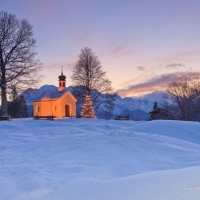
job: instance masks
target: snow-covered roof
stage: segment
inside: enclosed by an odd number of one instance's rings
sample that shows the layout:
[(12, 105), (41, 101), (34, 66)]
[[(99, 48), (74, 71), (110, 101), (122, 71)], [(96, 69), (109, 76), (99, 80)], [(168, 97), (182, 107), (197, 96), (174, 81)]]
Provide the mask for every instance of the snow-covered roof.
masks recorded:
[(51, 100), (59, 98), (64, 94), (69, 91), (66, 89), (68, 88), (66, 88), (61, 91), (62, 92), (47, 90), (47, 92), (46, 93), (39, 96), (35, 99), (33, 100), (35, 101), (39, 101), (43, 99), (53, 99)]
[(43, 95), (42, 99), (50, 99), (51, 97), (50, 98), (51, 91), (50, 90), (46, 90), (48, 91)]

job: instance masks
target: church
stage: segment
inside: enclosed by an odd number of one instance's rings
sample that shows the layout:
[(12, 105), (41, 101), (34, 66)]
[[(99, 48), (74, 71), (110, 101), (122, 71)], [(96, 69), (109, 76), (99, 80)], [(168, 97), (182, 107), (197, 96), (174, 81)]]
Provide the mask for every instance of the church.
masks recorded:
[(49, 90), (44, 94), (33, 101), (33, 113), (34, 118), (45, 118), (49, 116), (52, 116), (56, 118), (72, 117), (76, 117), (76, 104), (77, 100), (76, 99), (70, 91), (65, 87), (66, 85), (66, 77), (67, 76), (63, 75), (63, 70), (58, 78), (59, 84), (58, 90), (53, 92)]

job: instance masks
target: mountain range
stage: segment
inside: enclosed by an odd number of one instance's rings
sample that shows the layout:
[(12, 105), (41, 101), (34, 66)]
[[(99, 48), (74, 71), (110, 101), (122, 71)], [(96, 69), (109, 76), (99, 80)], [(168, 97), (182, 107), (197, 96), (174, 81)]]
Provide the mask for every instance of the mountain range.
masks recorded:
[[(117, 93), (116, 98), (115, 105), (113, 113), (113, 119), (120, 115), (124, 116), (125, 115), (129, 115), (131, 119), (136, 120), (148, 120), (150, 116), (148, 112), (152, 111), (153, 105), (156, 100), (159, 104), (162, 100), (162, 98), (163, 92), (159, 92), (157, 91), (153, 93), (146, 96), (146, 99), (145, 96), (144, 96), (140, 98), (132, 97), (126, 97), (124, 98), (120, 97)], [(33, 111), (33, 101), (39, 96), (45, 94), (46, 91), (49, 90), (53, 92), (53, 91), (57, 91), (58, 87), (51, 85), (44, 85), (38, 89), (29, 89), (24, 93), (22, 93), (26, 101), (28, 108), (30, 116), (32, 115)], [(73, 92), (74, 87), (70, 86), (66, 88), (71, 92)], [(104, 118), (101, 116), (105, 116), (101, 113), (98, 113), (98, 118)]]

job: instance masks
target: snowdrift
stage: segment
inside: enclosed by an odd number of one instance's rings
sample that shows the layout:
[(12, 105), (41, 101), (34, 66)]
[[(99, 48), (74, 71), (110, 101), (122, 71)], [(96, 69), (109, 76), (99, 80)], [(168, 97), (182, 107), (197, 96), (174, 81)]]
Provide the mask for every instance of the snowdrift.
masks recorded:
[(177, 200), (190, 199), (199, 200), (200, 188), (200, 124), (196, 122), (166, 121), (161, 120), (149, 122), (143, 122), (85, 119), (66, 119), (53, 121), (25, 119), (20, 119), (9, 122), (3, 121), (0, 124), (0, 199), (5, 200), (39, 199), (46, 200), (52, 199), (61, 200), (65, 199), (76, 200), (114, 200), (136, 200), (173, 199)]

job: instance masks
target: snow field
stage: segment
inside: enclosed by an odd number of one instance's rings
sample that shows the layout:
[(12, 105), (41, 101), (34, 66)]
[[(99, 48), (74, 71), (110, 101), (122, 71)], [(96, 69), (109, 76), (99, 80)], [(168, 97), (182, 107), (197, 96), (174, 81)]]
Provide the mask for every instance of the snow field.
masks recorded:
[(64, 199), (75, 200), (108, 200), (126, 200), (181, 199), (199, 199), (200, 193), (200, 124), (196, 122), (164, 121), (140, 122), (126, 121), (83, 119), (67, 119), (51, 121), (43, 120), (21, 119), (7, 122), (0, 122), (0, 200), (47, 199), (53, 199), (60, 200)]

